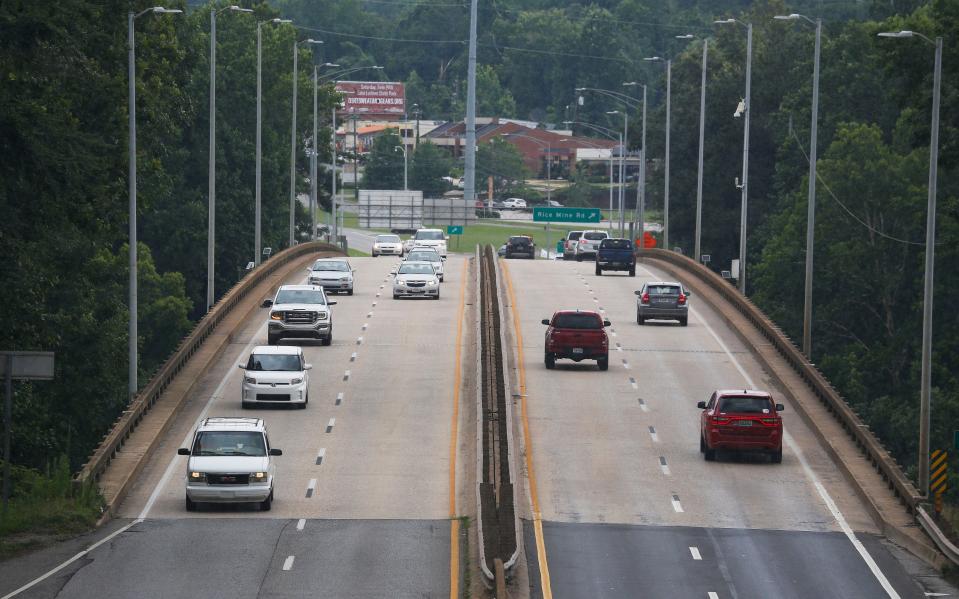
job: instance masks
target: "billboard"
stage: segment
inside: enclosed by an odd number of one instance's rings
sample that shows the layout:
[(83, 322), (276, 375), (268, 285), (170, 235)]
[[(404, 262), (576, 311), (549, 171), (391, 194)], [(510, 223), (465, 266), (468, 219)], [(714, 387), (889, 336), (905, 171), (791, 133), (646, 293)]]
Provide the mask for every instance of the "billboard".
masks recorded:
[(346, 114), (353, 114), (404, 117), (406, 109), (404, 84), (400, 82), (372, 82), (350, 81), (337, 81), (335, 87), (338, 92), (344, 92), (343, 108), (339, 112)]

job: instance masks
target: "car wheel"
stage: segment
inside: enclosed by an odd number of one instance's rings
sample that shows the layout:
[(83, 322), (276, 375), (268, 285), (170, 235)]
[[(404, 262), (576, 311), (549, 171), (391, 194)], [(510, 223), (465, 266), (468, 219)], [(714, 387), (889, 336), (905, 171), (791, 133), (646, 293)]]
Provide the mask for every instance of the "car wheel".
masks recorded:
[(371, 257), (375, 257), (374, 258), (378, 256), (378, 253), (377, 255), (374, 251), (371, 255), (373, 256)]
[(280, 337), (268, 333), (268, 345), (275, 345), (279, 342)]
[(597, 364), (600, 371), (607, 371), (609, 367), (608, 354), (601, 358), (597, 359)]
[(440, 299), (440, 295), (438, 292), (434, 298), (432, 299), (438, 300)]
[(688, 325), (688, 317), (684, 317), (680, 319), (680, 325), (685, 327), (686, 326)]
[(635, 277), (635, 266), (631, 266), (629, 269), (629, 276), (631, 277)]
[(444, 281), (444, 277), (442, 275), (438, 277), (439, 281), (442, 282)]
[(577, 254), (575, 258), (577, 262), (582, 262), (583, 258), (581, 254)]
[(702, 434), (702, 432), (700, 437), (699, 444), (699, 449), (700, 453), (704, 453), (706, 448), (704, 438)]
[(596, 265), (595, 270), (595, 275), (598, 276), (602, 276), (602, 269), (598, 266), (600, 265)]
[(263, 501), (259, 505), (260, 511), (270, 511), (272, 506), (273, 495), (273, 491), (271, 489), (270, 495)]
[(394, 300), (398, 300), (400, 296), (394, 292), (393, 297)]
[(332, 331), (331, 329), (330, 335), (322, 339), (322, 345), (325, 346), (330, 346), (332, 342)]
[(545, 367), (548, 369), (555, 369), (555, 355), (550, 352), (546, 352), (544, 357)]
[(716, 457), (716, 450), (709, 448), (708, 444), (704, 444), (704, 449), (703, 453), (705, 461), (715, 461)]
[(779, 449), (774, 451), (770, 453), (770, 462), (778, 464), (782, 463), (782, 459), (783, 455), (781, 446)]
[(645, 324), (645, 320), (637, 311), (637, 319), (636, 317), (637, 324), (641, 326)]
[(185, 510), (191, 512), (196, 511), (197, 507), (197, 503), (193, 501), (187, 496), (185, 498)]
[(241, 401), (241, 409), (249, 409), (252, 407), (252, 403), (250, 402), (245, 401)]
[(350, 289), (346, 292), (348, 296), (352, 296), (354, 292), (353, 289)]

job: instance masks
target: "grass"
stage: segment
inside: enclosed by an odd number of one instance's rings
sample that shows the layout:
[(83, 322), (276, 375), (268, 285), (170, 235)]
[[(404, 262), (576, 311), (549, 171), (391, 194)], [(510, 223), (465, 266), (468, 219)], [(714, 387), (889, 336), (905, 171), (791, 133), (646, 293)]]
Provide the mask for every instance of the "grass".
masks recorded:
[(0, 512), (0, 559), (51, 544), (55, 542), (93, 529), (102, 511), (102, 500), (94, 484), (74, 486), (66, 458), (60, 458), (47, 473), (12, 465), (11, 477), (13, 492), (6, 512)]
[[(538, 248), (545, 248), (546, 242), (546, 226), (542, 223), (523, 222), (515, 224), (509, 224), (505, 221), (499, 224), (485, 224), (489, 222), (500, 222), (495, 220), (485, 221), (465, 227), (463, 235), (451, 236), (448, 246), (449, 251), (466, 252), (471, 252), (476, 245), (484, 246), (489, 244), (496, 248), (505, 243), (510, 236), (519, 235), (528, 235), (532, 237)], [(556, 242), (565, 236), (569, 230), (581, 230), (581, 227), (552, 224), (550, 228), (549, 245), (555, 248)]]

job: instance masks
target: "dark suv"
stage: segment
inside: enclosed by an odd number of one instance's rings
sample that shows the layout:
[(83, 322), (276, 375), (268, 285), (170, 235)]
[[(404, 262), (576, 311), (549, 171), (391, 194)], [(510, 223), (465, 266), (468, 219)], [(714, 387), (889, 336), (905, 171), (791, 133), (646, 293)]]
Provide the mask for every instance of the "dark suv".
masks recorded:
[(508, 239), (505, 250), (505, 257), (508, 258), (522, 257), (530, 259), (535, 259), (535, 245), (530, 237), (526, 236), (513, 236)]
[(610, 326), (610, 322), (594, 311), (576, 310), (555, 311), (551, 319), (543, 319), (542, 323), (548, 326), (545, 337), (545, 365), (547, 369), (554, 369), (556, 358), (566, 358), (579, 362), (585, 359), (596, 360), (599, 369), (603, 371), (608, 370), (608, 338), (603, 327)]

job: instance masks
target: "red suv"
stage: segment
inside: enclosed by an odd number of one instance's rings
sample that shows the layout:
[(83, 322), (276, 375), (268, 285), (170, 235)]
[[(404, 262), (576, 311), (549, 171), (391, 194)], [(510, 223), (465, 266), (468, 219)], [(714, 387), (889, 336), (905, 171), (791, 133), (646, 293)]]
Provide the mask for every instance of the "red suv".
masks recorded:
[(585, 359), (596, 360), (599, 369), (603, 371), (608, 370), (608, 338), (603, 328), (611, 324), (608, 320), (604, 320), (596, 311), (574, 310), (555, 311), (551, 319), (543, 319), (542, 323), (548, 326), (545, 337), (545, 364), (547, 369), (554, 369), (556, 358), (567, 358), (579, 362)]
[(772, 463), (782, 463), (782, 447), (783, 425), (779, 412), (784, 410), (783, 404), (774, 403), (770, 393), (754, 390), (716, 390), (707, 402), (698, 402), (697, 407), (703, 410), (701, 414), (701, 425), (700, 448), (706, 461), (714, 461), (718, 450), (755, 450), (767, 452)]

